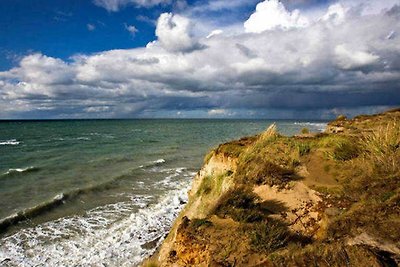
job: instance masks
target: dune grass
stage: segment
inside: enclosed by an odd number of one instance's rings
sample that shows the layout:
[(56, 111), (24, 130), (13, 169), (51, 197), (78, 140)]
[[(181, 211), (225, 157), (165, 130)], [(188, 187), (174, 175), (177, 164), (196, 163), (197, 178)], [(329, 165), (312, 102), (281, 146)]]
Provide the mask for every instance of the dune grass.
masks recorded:
[(363, 147), (364, 151), (364, 155), (369, 161), (373, 163), (376, 169), (381, 172), (391, 173), (395, 173), (400, 171), (400, 123), (397, 121), (391, 121), (385, 126), (381, 126), (371, 133), (367, 134), (364, 134)]

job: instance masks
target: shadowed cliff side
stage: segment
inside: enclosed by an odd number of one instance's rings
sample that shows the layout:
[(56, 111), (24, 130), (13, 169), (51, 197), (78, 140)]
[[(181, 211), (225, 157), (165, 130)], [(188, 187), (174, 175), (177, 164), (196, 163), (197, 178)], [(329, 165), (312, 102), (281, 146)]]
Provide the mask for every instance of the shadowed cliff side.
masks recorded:
[(157, 254), (144, 264), (150, 266), (338, 266), (399, 266), (400, 257), (400, 110), (394, 110), (370, 116), (359, 116), (349, 120), (342, 116), (329, 124), (324, 134), (311, 134), (306, 131), (294, 137), (280, 136), (274, 124), (258, 136), (244, 138), (221, 145), (206, 156), (204, 165), (195, 178), (189, 196), (189, 200)]

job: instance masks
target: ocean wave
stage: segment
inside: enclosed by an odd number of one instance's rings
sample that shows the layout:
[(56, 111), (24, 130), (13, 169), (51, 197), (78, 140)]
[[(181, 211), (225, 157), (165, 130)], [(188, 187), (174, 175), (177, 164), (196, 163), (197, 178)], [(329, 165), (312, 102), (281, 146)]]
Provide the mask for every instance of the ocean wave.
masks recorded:
[(166, 162), (166, 160), (164, 159), (159, 159), (152, 162), (155, 164), (161, 164)]
[(14, 214), (0, 220), (0, 233), (6, 231), (10, 227), (27, 220), (32, 219), (56, 208), (68, 201), (76, 198), (83, 194), (110, 189), (114, 180), (111, 181), (84, 188), (80, 188), (66, 192), (58, 194), (50, 200), (40, 203), (35, 206), (31, 207), (21, 210)]
[(91, 136), (104, 137), (102, 138), (114, 139), (115, 137), (111, 134), (107, 134), (101, 133), (94, 132), (90, 133)]
[(88, 137), (76, 137), (78, 138), (73, 138), (77, 140), (89, 141), (92, 140)]
[(0, 145), (18, 145), (22, 142), (15, 140), (17, 139), (12, 139), (8, 140), (4, 140), (0, 141)]
[[(6, 231), (10, 227), (20, 222), (34, 218), (41, 215), (46, 212), (50, 211), (58, 207), (68, 201), (75, 199), (80, 196), (84, 194), (89, 194), (95, 192), (100, 192), (108, 190), (113, 188), (117, 186), (115, 182), (119, 180), (126, 179), (130, 179), (132, 176), (131, 172), (139, 169), (138, 167), (134, 169), (130, 170), (130, 172), (117, 176), (110, 180), (92, 186), (81, 188), (74, 189), (68, 192), (63, 192), (57, 195), (49, 201), (46, 201), (37, 205), (20, 211), (12, 215), (0, 220), (0, 233)], [(164, 185), (164, 188), (170, 189), (176, 186), (180, 181), (171, 182), (171, 179), (179, 176), (184, 177), (190, 177), (193, 173), (188, 173), (182, 174), (183, 170), (186, 170), (186, 168), (177, 168), (168, 170), (176, 170), (173, 174), (166, 177), (155, 185)], [(38, 170), (38, 168), (30, 167), (25, 170)], [(153, 165), (149, 165), (148, 167), (155, 166)]]
[(8, 171), (3, 174), (3, 176), (19, 173), (29, 172), (38, 171), (39, 169), (38, 167), (30, 166), (31, 167), (21, 168), (10, 168)]
[[(189, 187), (189, 181), (185, 181), (173, 190), (169, 191), (154, 205), (143, 205), (137, 212), (129, 213), (132, 203), (120, 203), (95, 209), (80, 217), (76, 216), (61, 219), (43, 224), (33, 228), (24, 229), (15, 234), (0, 241), (0, 262), (5, 259), (9, 259), (7, 265), (12, 266), (69, 266), (80, 265), (101, 266), (105, 265), (114, 266), (136, 266), (145, 258), (152, 254), (161, 243), (168, 232), (173, 222), (178, 215), (183, 206), (187, 201), (187, 191)], [(126, 215), (122, 219), (118, 219), (114, 212), (121, 212)], [(138, 199), (145, 203), (147, 199)], [(138, 202), (137, 198), (132, 200)]]
[(4, 231), (9, 227), (18, 223), (25, 220), (30, 219), (37, 216), (62, 204), (67, 197), (67, 195), (61, 194), (59, 194), (49, 201), (44, 202), (38, 205), (18, 212), (5, 218), (0, 220), (0, 232)]

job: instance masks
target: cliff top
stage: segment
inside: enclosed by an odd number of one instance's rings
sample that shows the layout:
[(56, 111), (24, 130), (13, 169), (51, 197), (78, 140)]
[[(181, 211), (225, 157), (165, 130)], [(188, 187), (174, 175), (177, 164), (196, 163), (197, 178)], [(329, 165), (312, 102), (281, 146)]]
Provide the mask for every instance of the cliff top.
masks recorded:
[(208, 266), (373, 266), (400, 264), (400, 109), (375, 115), (360, 116), (350, 119), (341, 116), (329, 123), (325, 132), (317, 134), (304, 133), (293, 137), (279, 135), (275, 125), (270, 126), (265, 132), (253, 137), (247, 137), (220, 145), (206, 156), (205, 165), (194, 180), (188, 203), (161, 249), (157, 263), (163, 266), (185, 266), (189, 265)]

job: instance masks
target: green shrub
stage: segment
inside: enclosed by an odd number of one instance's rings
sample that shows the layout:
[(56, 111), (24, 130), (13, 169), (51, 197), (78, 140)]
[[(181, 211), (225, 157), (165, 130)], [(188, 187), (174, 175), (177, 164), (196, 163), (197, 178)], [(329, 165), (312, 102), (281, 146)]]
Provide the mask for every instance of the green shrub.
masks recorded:
[(302, 128), (301, 131), (302, 134), (309, 134), (310, 133), (309, 129), (305, 127), (306, 128)]

